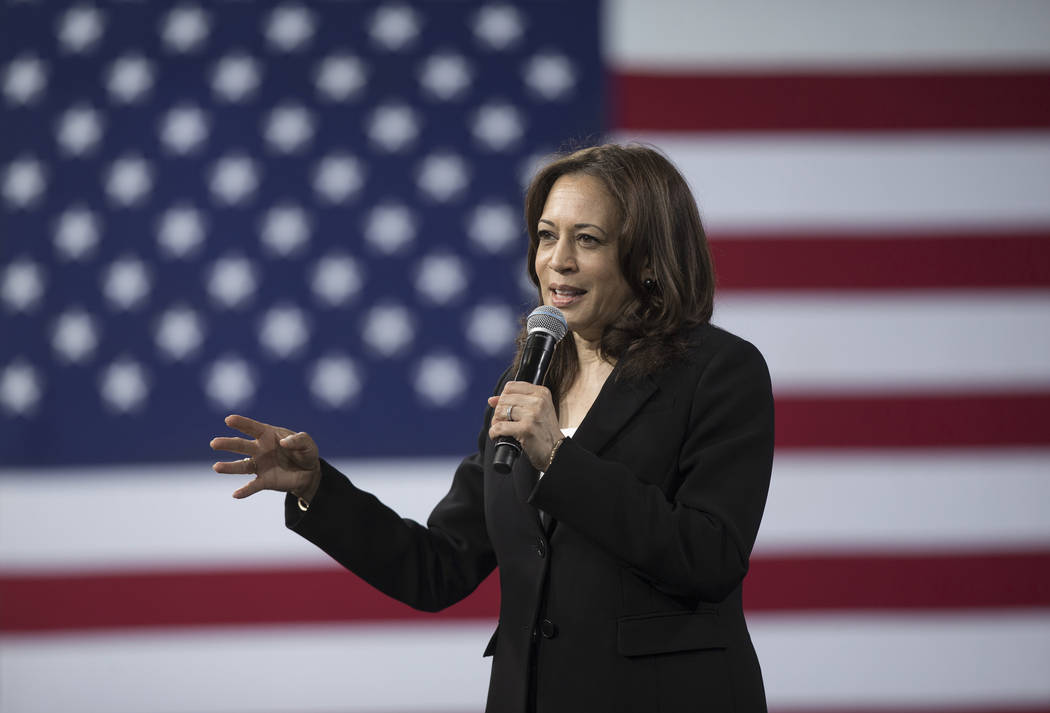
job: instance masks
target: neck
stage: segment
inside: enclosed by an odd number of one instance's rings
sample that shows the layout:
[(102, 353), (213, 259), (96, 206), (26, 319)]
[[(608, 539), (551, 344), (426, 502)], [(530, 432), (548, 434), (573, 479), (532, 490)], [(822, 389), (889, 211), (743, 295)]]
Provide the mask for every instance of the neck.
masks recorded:
[(578, 333), (574, 332), (573, 339), (577, 353), (578, 362), (581, 373), (586, 374), (598, 371), (608, 371), (614, 366), (614, 362), (602, 356), (600, 352), (598, 339), (591, 341), (584, 338)]

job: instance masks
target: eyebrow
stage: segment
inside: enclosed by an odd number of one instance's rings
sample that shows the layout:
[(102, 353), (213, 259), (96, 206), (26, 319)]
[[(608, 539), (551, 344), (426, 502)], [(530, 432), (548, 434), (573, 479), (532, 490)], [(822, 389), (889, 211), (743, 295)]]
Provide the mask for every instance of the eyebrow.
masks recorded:
[[(579, 228), (594, 228), (606, 236), (606, 231), (602, 228), (596, 224), (584, 223), (577, 223), (572, 227)], [(545, 223), (553, 227), (556, 227), (554, 223), (547, 219), (542, 218), (538, 221), (541, 223)]]

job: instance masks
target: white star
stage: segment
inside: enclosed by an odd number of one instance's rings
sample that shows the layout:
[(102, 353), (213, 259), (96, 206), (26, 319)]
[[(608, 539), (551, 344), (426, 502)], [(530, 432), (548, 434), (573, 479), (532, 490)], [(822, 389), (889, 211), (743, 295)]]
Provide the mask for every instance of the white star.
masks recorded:
[(528, 271), (515, 269), (513, 276), (516, 281), (521, 294), (524, 299), (536, 299), (537, 288), (532, 282)]
[(358, 95), (366, 83), (367, 79), (367, 69), (364, 63), (356, 56), (345, 54), (327, 56), (319, 65), (315, 72), (315, 84), (317, 91), (329, 100), (339, 102), (346, 101)]
[(158, 320), (155, 331), (155, 340), (158, 348), (167, 358), (177, 361), (182, 361), (198, 352), (203, 340), (203, 323), (197, 312), (188, 306), (175, 306), (165, 311)]
[(475, 37), (485, 46), (494, 50), (504, 50), (518, 42), (524, 32), (524, 20), (520, 12), (513, 6), (504, 4), (483, 6), (477, 13), (473, 26)]
[(152, 189), (153, 182), (151, 165), (140, 156), (125, 156), (113, 162), (107, 173), (106, 182), (106, 191), (112, 201), (124, 207), (132, 206), (143, 201)]
[(436, 153), (428, 156), (423, 160), (418, 171), (417, 182), (418, 187), (429, 197), (440, 202), (446, 202), (463, 193), (469, 182), (469, 172), (466, 162), (458, 155), (443, 153)]
[(536, 54), (526, 62), (523, 73), (526, 84), (543, 99), (550, 100), (564, 98), (574, 86), (576, 81), (576, 74), (572, 64), (568, 58), (563, 55), (554, 53)]
[(95, 319), (81, 308), (72, 308), (61, 314), (56, 321), (52, 333), (52, 347), (62, 360), (71, 363), (77, 363), (85, 360), (93, 354), (98, 344), (98, 326)]
[(489, 304), (476, 306), (469, 315), (466, 326), (466, 335), (469, 342), (487, 356), (496, 356), (510, 349), (518, 332), (518, 322), (517, 315), (509, 306), (498, 304)]
[(420, 119), (417, 113), (405, 104), (388, 104), (376, 108), (366, 124), (366, 132), (372, 142), (382, 149), (391, 152), (396, 152), (406, 148), (417, 138), (420, 131)]
[(16, 208), (28, 208), (39, 202), (46, 189), (46, 176), (43, 164), (32, 157), (23, 157), (12, 162), (5, 168), (2, 193), (7, 203)]
[(498, 253), (513, 245), (521, 236), (520, 217), (517, 211), (507, 204), (497, 203), (479, 204), (470, 215), (468, 219), (467, 232), (473, 243), (488, 253)]
[(3, 92), (8, 102), (12, 104), (31, 104), (41, 97), (47, 85), (47, 70), (45, 64), (35, 56), (29, 55), (22, 55), (13, 60), (8, 64), (4, 73)]
[(16, 415), (28, 415), (34, 410), (42, 395), (43, 389), (43, 379), (39, 371), (23, 359), (17, 359), (5, 367), (0, 376), (0, 404), (8, 413)]
[(402, 49), (415, 39), (419, 33), (420, 27), (420, 20), (416, 12), (404, 5), (384, 5), (377, 9), (372, 18), (369, 30), (370, 37), (378, 44), (387, 50), (394, 51)]
[(407, 309), (399, 305), (387, 304), (374, 306), (366, 315), (362, 333), (363, 342), (382, 356), (393, 356), (404, 351), (413, 340), (415, 331), (411, 316)]
[(185, 258), (198, 251), (203, 242), (206, 230), (206, 226), (202, 212), (190, 205), (184, 204), (170, 208), (162, 214), (158, 221), (157, 230), (157, 240), (162, 251), (166, 256), (174, 258)]
[(313, 36), (315, 32), (316, 22), (312, 13), (301, 5), (285, 4), (274, 9), (266, 21), (264, 30), (267, 40), (275, 49), (285, 52), (289, 52), (304, 48)]
[(337, 204), (347, 200), (361, 189), (364, 183), (364, 164), (354, 156), (339, 153), (326, 155), (315, 167), (313, 177), (313, 188), (320, 197), (329, 203)]
[(81, 53), (92, 49), (101, 37), (103, 30), (105, 19), (104, 15), (94, 6), (81, 4), (67, 10), (58, 23), (58, 37), (59, 43), (66, 52)]
[(311, 288), (316, 297), (322, 302), (331, 306), (341, 306), (361, 291), (363, 283), (363, 275), (361, 267), (355, 259), (345, 255), (333, 254), (321, 258), (313, 269), (311, 277)]
[(145, 263), (138, 259), (129, 257), (119, 259), (110, 264), (103, 275), (103, 293), (116, 310), (129, 310), (139, 305), (148, 294), (151, 288), (150, 276)]
[(305, 313), (297, 307), (289, 305), (283, 305), (269, 309), (260, 321), (258, 338), (261, 344), (268, 353), (278, 359), (288, 359), (300, 353), (306, 345), (309, 335), (309, 330)]
[(509, 104), (486, 104), (478, 109), (473, 122), (472, 131), (475, 138), (486, 148), (493, 151), (503, 151), (518, 143), (524, 134), (523, 122), (520, 112), (513, 106)]
[(162, 22), (161, 31), (162, 40), (167, 47), (174, 52), (185, 53), (200, 49), (209, 33), (210, 27), (208, 15), (198, 6), (189, 5), (173, 8)]
[(461, 259), (453, 255), (447, 254), (432, 254), (427, 256), (422, 260), (417, 268), (415, 287), (425, 298), (434, 303), (441, 305), (446, 304), (465, 290), (467, 283), (467, 277), (465, 265)]
[(471, 85), (472, 75), (470, 65), (462, 55), (450, 53), (441, 53), (432, 55), (425, 60), (421, 69), (419, 80), (424, 89), (432, 95), (441, 100), (450, 100), (462, 94)]
[(261, 81), (261, 64), (249, 55), (241, 52), (226, 55), (215, 64), (211, 77), (211, 85), (213, 90), (220, 98), (232, 103), (243, 101), (256, 91)]
[(519, 181), (523, 187), (528, 187), (538, 171), (552, 161), (555, 155), (552, 151), (545, 152), (539, 151), (526, 156), (520, 163), (518, 173)]
[(461, 361), (452, 355), (431, 355), (423, 358), (417, 366), (414, 384), (415, 390), (423, 402), (431, 406), (440, 407), (451, 405), (462, 396), (467, 386), (466, 370)]
[(237, 154), (232, 154), (219, 159), (212, 167), (210, 176), (209, 189), (216, 200), (228, 205), (234, 205), (243, 203), (254, 194), (258, 186), (258, 169), (254, 161), (245, 155)]
[(64, 211), (56, 221), (54, 233), (54, 247), (62, 259), (76, 261), (87, 257), (92, 254), (98, 243), (100, 231), (100, 222), (96, 214), (81, 203)]
[(268, 210), (260, 222), (261, 239), (264, 246), (271, 254), (285, 257), (301, 251), (309, 240), (311, 231), (310, 222), (306, 212), (301, 207), (290, 204), (282, 204)]
[(109, 92), (114, 101), (122, 103), (134, 103), (141, 100), (152, 89), (154, 82), (155, 70), (152, 63), (140, 54), (129, 54), (116, 59), (109, 67), (106, 84)]
[(104, 118), (101, 113), (90, 106), (81, 104), (73, 107), (63, 113), (57, 121), (56, 132), (56, 138), (62, 150), (69, 155), (78, 156), (85, 154), (95, 148), (100, 140), (102, 135)]
[(343, 408), (352, 402), (361, 390), (362, 382), (359, 370), (354, 361), (344, 355), (330, 354), (319, 359), (313, 364), (308, 376), (310, 392), (321, 407), (332, 408)]
[(371, 210), (366, 221), (364, 234), (367, 241), (383, 254), (393, 254), (401, 251), (414, 240), (416, 232), (416, 221), (410, 209), (404, 205), (390, 203), (377, 206)]
[(216, 260), (209, 269), (206, 278), (206, 288), (212, 299), (224, 308), (235, 308), (245, 305), (257, 288), (256, 270), (253, 264), (246, 258), (239, 256), (226, 256)]
[(149, 377), (144, 367), (130, 358), (124, 357), (111, 363), (104, 371), (100, 380), (100, 389), (104, 402), (114, 411), (125, 413), (139, 411), (145, 404), (149, 390)]
[(248, 403), (255, 394), (255, 380), (252, 369), (248, 363), (239, 357), (227, 355), (217, 360), (206, 369), (204, 376), (204, 388), (208, 397), (219, 410), (227, 410), (239, 407)]
[(313, 117), (304, 107), (298, 105), (287, 104), (277, 107), (270, 112), (264, 123), (264, 137), (270, 147), (275, 150), (282, 153), (292, 153), (301, 151), (312, 138), (315, 124)]
[(0, 282), (0, 297), (9, 310), (17, 312), (27, 312), (36, 307), (44, 294), (46, 282), (46, 277), (40, 265), (25, 258), (20, 258), (8, 264), (2, 275)]
[(196, 105), (184, 104), (173, 108), (167, 112), (161, 120), (159, 129), (161, 141), (168, 150), (177, 154), (186, 155), (200, 148), (207, 137), (209, 132), (208, 119), (204, 112)]

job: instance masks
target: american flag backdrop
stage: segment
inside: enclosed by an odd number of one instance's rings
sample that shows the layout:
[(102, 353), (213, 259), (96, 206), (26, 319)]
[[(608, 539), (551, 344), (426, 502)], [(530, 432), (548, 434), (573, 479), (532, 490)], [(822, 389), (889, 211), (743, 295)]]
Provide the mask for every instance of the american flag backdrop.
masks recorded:
[(538, 2), (38, 2), (0, 4), (0, 712), (97, 711), (173, 713), (331, 711), (481, 711), (489, 670), (481, 655), (498, 612), (496, 574), (465, 602), (437, 615), (419, 614), (374, 592), (282, 526), (279, 496), (229, 499), (241, 479), (212, 474), (209, 442), (231, 410), (313, 434), (323, 454), (406, 516), (421, 520), (445, 491), (457, 458), (472, 450), (489, 390), (509, 360), (519, 319), (534, 299), (524, 276), (523, 187), (537, 162), (554, 150), (603, 138), (648, 141), (665, 150), (691, 181), (712, 240), (719, 282), (714, 321), (754, 342), (769, 360), (777, 402), (777, 453), (770, 497), (744, 598), (774, 713), (1050, 712), (1050, 2), (1043, 0), (817, 0)]

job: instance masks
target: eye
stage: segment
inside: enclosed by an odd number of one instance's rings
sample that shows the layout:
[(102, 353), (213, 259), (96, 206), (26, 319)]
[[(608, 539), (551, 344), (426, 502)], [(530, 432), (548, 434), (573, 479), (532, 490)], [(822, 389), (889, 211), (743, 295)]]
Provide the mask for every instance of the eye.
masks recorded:
[(540, 241), (556, 241), (556, 237), (552, 231), (548, 230), (540, 230), (537, 232), (537, 236)]
[(603, 242), (598, 238), (589, 234), (583, 233), (577, 235), (577, 241), (586, 246), (595, 246), (599, 245)]

